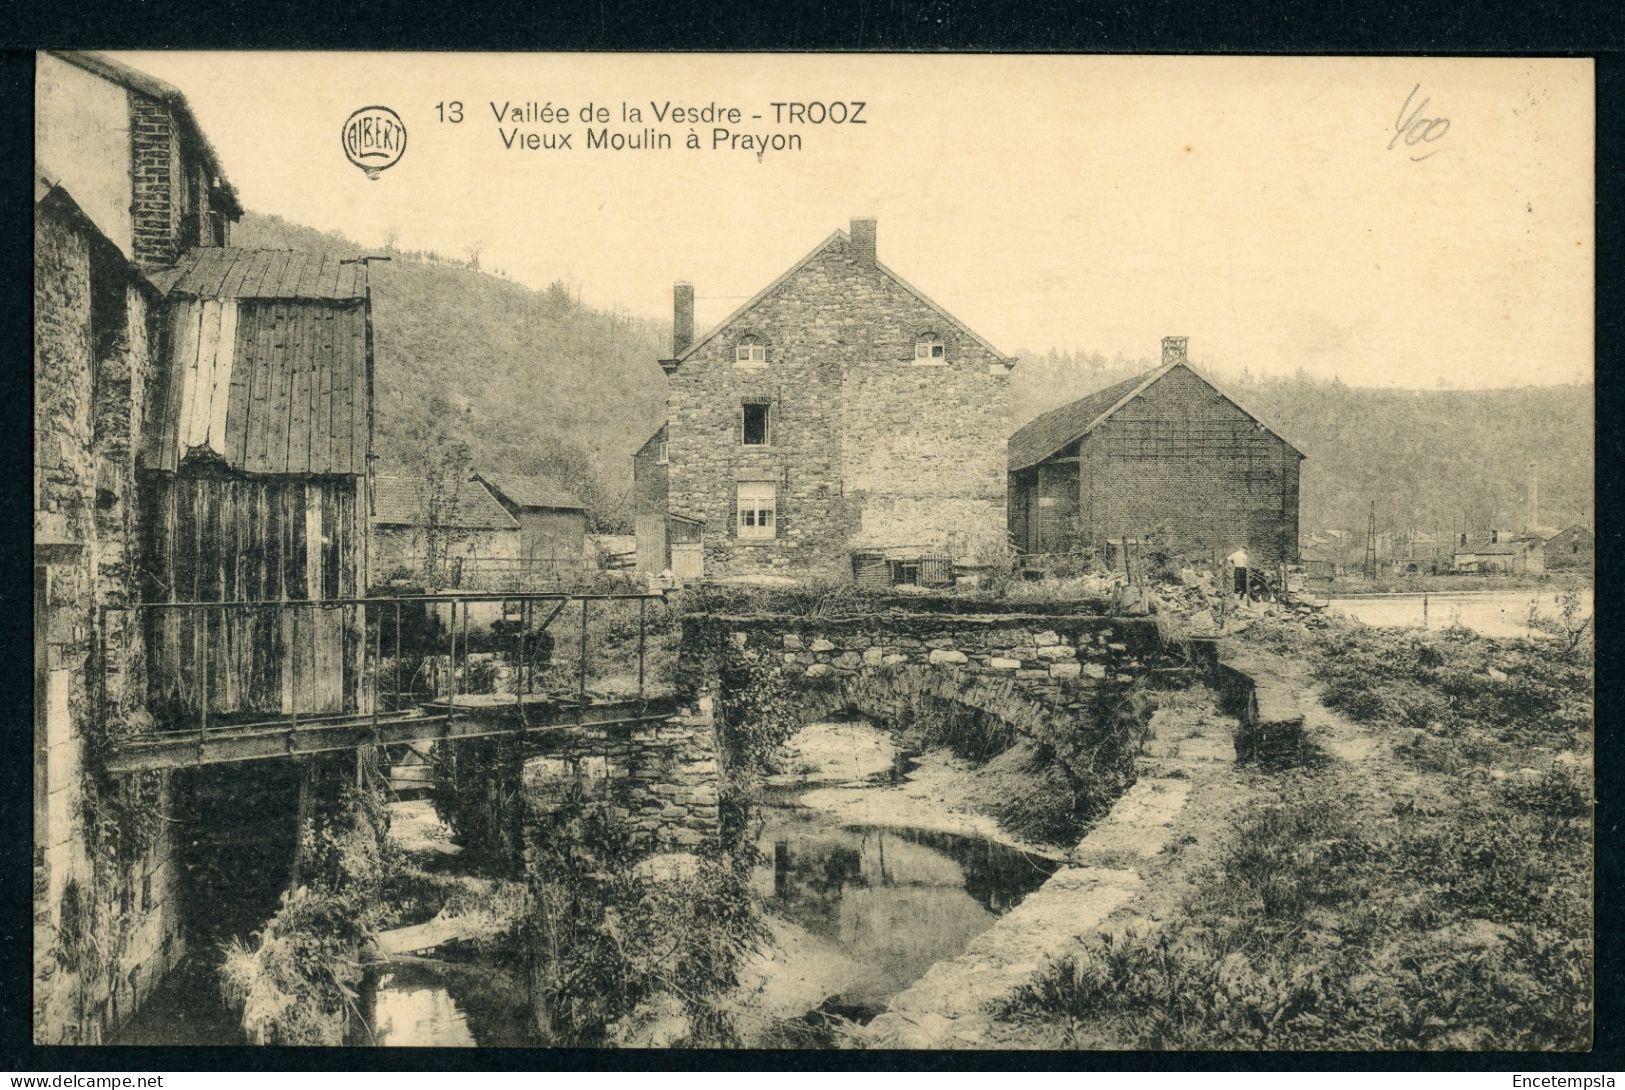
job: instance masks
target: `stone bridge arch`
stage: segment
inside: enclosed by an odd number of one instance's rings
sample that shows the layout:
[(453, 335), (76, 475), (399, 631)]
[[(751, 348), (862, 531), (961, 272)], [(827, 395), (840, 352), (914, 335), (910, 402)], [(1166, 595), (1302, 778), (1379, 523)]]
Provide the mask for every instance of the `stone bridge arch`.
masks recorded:
[(1066, 707), (1048, 704), (1021, 690), (1013, 678), (990, 677), (929, 664), (895, 663), (890, 665), (862, 666), (845, 673), (803, 675), (791, 684), (798, 697), (802, 725), (856, 712), (884, 724), (906, 724), (948, 708), (962, 709), (990, 717), (1031, 739), (1040, 739)]

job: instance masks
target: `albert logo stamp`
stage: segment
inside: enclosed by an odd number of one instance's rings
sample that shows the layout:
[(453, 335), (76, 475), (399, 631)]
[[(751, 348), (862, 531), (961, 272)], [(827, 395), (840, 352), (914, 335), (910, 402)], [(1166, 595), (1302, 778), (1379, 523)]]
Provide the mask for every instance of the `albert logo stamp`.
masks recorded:
[(370, 180), (377, 180), (380, 172), (396, 164), (404, 153), (407, 143), (407, 131), (399, 115), (388, 107), (374, 105), (356, 109), (345, 122), (340, 137), (348, 160), (365, 172)]

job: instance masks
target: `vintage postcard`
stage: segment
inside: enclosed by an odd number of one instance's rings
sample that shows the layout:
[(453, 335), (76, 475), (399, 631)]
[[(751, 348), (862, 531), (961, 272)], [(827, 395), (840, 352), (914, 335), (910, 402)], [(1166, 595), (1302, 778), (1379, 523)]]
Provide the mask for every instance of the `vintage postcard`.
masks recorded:
[(43, 52), (36, 55), (33, 1036), (41, 1044), (881, 1049), (1587, 1050), (1593, 1037), (1593, 65), (1585, 59), (888, 55)]

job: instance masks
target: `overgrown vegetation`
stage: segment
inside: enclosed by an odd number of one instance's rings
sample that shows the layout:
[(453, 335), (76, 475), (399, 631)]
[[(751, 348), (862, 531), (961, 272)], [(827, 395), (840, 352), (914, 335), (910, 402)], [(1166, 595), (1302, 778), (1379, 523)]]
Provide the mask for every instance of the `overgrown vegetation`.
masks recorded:
[(1048, 718), (1040, 736), (1021, 740), (999, 781), (1002, 789), (991, 810), (1001, 826), (1017, 836), (1033, 842), (1071, 848), (1087, 830), (1135, 782), (1137, 758), (1146, 737), (1155, 697), (1141, 685), (1103, 684), (1092, 690), (1087, 708), (1070, 716)]
[(379, 895), (393, 862), (386, 855), (387, 816), (378, 786), (370, 780), (344, 784), (339, 803), (301, 830), (301, 881), (283, 896), (279, 910), (248, 943), (234, 938), (227, 947), (221, 971), (222, 997), (239, 1013), (246, 1038), (250, 1044), (307, 1045), (341, 1045), (362, 1016), (355, 1003), (363, 975), (362, 952), (384, 907)]
[(1423, 776), (1404, 786), (1390, 767), (1337, 761), (1268, 776), (1269, 803), (1238, 815), (1226, 854), (1162, 928), (1095, 940), (1002, 1004), (1000, 1016), (1031, 1024), (1054, 1043), (1074, 1047), (1331, 1049), (1581, 1049), (1590, 1043), (1592, 1003), (1591, 814), (1589, 656), (1564, 654), (1559, 643), (1487, 640), (1459, 628), (1432, 634), (1334, 624), (1318, 642), (1292, 626), (1255, 626), (1249, 638), (1309, 654), (1327, 702), (1362, 724)]
[(645, 865), (649, 852), (612, 797), (591, 797), (578, 784), (572, 787), (549, 816), (539, 821), (526, 849), (531, 903), (528, 919), (533, 1004), (542, 1041), (553, 1045), (658, 1044), (722, 1047), (739, 1044), (725, 997), (737, 984), (740, 965), (767, 937), (749, 880), (754, 857), (748, 853), (702, 852), (692, 868), (656, 878)]

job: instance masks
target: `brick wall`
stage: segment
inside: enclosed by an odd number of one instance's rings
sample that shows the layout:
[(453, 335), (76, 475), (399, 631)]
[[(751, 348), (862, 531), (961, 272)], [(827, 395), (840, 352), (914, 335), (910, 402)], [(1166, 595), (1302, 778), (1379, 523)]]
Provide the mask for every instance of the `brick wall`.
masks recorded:
[[(685, 360), (672, 376), (668, 398), (669, 510), (705, 521), (705, 575), (773, 574), (800, 577), (820, 572), (851, 577), (850, 551), (859, 546), (928, 546), (964, 557), (1004, 536), (1004, 449), (1008, 379), (997, 358), (875, 267), (852, 261), (845, 238), (837, 236), (783, 284)], [(740, 481), (769, 481), (777, 485), (777, 535), (772, 541), (739, 540), (735, 500)], [(738, 418), (745, 400), (765, 401), (772, 407), (771, 447), (741, 445)], [(915, 339), (932, 332), (946, 343), (942, 366), (914, 366)], [(768, 364), (758, 369), (735, 365), (735, 347), (747, 335), (767, 345)]]
[(210, 189), (213, 180), (194, 143), (188, 144), (170, 106), (134, 90), (130, 94), (133, 259), (141, 265), (168, 264), (186, 247), (214, 245), (211, 217)]
[(166, 264), (172, 262), (183, 246), (182, 235), (184, 180), (178, 136), (171, 113), (162, 102), (137, 92), (131, 92), (133, 258), (140, 264)]
[[(105, 862), (99, 878), (89, 858), (84, 827), (86, 740), (95, 716), (128, 717), (140, 714), (143, 669), (140, 633), (110, 612), (106, 688), (95, 691), (88, 682), (98, 653), (100, 606), (118, 607), (136, 597), (134, 438), (139, 432), (149, 358), (146, 297), (125, 279), (127, 270), (114, 249), (53, 200), (39, 206), (35, 231), (35, 524), (80, 547), (49, 569), (38, 627), (44, 644), (38, 655), (40, 722), (37, 728), (34, 955), (34, 1032), (37, 1042), (99, 1041), (133, 1011), (185, 951), (175, 897), (177, 879), (170, 838), (164, 834), (139, 858)], [(90, 305), (92, 276), (114, 277), (125, 286), (126, 329), (100, 352), (99, 366), (92, 367)], [(63, 906), (80, 900), (80, 918), (99, 919), (98, 946), (119, 953), (107, 974), (93, 978), (74, 964), (62, 940)], [(168, 781), (159, 784), (158, 808), (167, 806)]]

